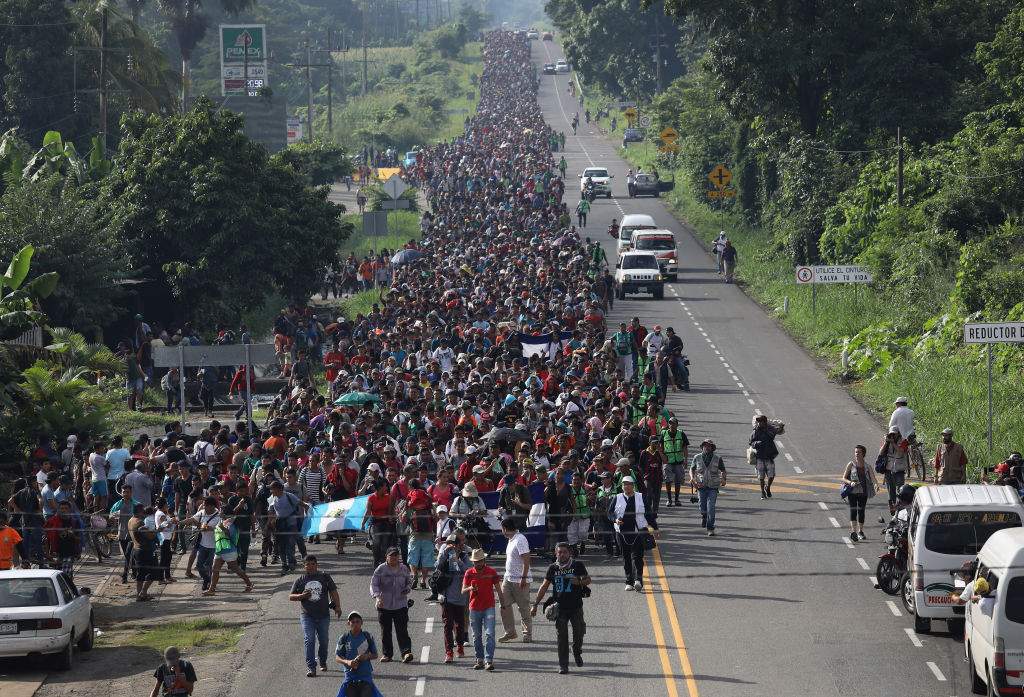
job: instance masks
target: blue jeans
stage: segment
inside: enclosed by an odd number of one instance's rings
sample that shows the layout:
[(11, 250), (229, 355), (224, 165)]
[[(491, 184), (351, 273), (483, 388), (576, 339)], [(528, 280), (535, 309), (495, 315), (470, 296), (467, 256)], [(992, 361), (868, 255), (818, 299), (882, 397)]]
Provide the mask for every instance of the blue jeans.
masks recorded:
[(42, 532), (42, 524), (24, 524), (22, 532), (24, 537), (26, 552), (26, 560), (34, 559), (37, 564), (42, 568), (44, 562)]
[(689, 372), (681, 356), (675, 356), (671, 359), (673, 368), (677, 373), (677, 374), (683, 378), (683, 385), (689, 385)]
[[(326, 665), (328, 650), (330, 616), (315, 618), (303, 613), (300, 617), (304, 640), (306, 666), (310, 670), (316, 670), (315, 654), (318, 654), (319, 663)], [(317, 641), (319, 641), (319, 650), (317, 653)]]
[(707, 529), (713, 532), (715, 525), (715, 506), (719, 489), (715, 488), (702, 488), (697, 490), (699, 501), (700, 512), (707, 522)]
[(296, 567), (295, 549), (297, 538), (299, 534), (296, 526), (292, 523), (278, 520), (276, 524), (276, 534), (277, 546), (283, 566), (287, 566), (292, 568)]
[(470, 621), (474, 638), (474, 648), (476, 660), (488, 663), (493, 662), (493, 658), (495, 646), (495, 610), (493, 606), (484, 610), (470, 610)]
[(215, 555), (215, 549), (198, 545), (195, 565), (198, 572), (203, 580), (204, 587), (208, 587), (212, 577), (212, 566)]

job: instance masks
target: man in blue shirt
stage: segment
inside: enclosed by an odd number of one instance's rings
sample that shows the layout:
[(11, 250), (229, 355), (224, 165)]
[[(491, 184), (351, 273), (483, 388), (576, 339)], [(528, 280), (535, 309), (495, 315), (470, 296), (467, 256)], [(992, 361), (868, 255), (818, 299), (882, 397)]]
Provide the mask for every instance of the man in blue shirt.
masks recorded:
[(381, 694), (374, 684), (372, 678), (372, 661), (378, 657), (375, 641), (370, 634), (362, 631), (363, 619), (358, 612), (353, 611), (348, 614), (349, 631), (340, 637), (336, 651), (336, 661), (345, 667), (345, 680), (337, 697), (379, 697)]
[(116, 502), (120, 498), (115, 490), (115, 484), (119, 478), (125, 474), (125, 465), (130, 457), (130, 453), (128, 449), (124, 448), (122, 436), (116, 436), (111, 442), (111, 446), (106, 455), (106, 460), (108, 464), (107, 478), (109, 502)]

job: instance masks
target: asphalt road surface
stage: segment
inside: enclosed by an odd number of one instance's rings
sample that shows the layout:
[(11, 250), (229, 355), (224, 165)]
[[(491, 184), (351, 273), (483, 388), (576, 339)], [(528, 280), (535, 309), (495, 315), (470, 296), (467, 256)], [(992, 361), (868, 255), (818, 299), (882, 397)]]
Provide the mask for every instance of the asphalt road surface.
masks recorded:
[[(736, 286), (722, 283), (712, 259), (658, 199), (628, 199), (625, 188), (626, 163), (616, 156), (616, 145), (582, 122), (574, 138), (569, 124), (579, 105), (567, 94), (568, 75), (543, 76), (539, 103), (551, 125), (567, 133), (568, 205), (576, 206), (579, 173), (587, 165), (604, 165), (614, 173), (614, 198), (596, 200), (584, 235), (601, 240), (614, 264), (614, 243), (605, 233), (609, 221), (630, 212), (647, 213), (679, 234), (680, 276), (659, 302), (640, 295), (615, 303), (609, 324), (639, 316), (644, 326), (672, 326), (684, 339), (692, 370), (692, 392), (669, 394), (668, 402), (693, 444), (713, 437), (728, 468), (729, 482), (718, 500), (717, 537), (705, 537), (695, 505), (662, 509), (663, 538), (648, 562), (644, 593), (624, 592), (621, 564), (599, 562), (600, 554), (587, 554), (595, 591), (586, 604), (585, 666), (558, 676), (554, 626), (537, 618), (533, 644), (498, 644), (494, 674), (472, 670), (471, 656), (444, 666), (439, 606), (424, 603), (425, 591), (412, 591), (417, 603), (410, 613), (415, 663), (376, 665), (376, 683), (387, 697), (466, 694), (500, 697), (535, 694), (675, 697), (760, 695), (881, 695), (920, 696), (969, 694), (961, 637), (950, 637), (943, 622), (934, 622), (932, 635), (916, 635), (899, 601), (873, 588), (881, 525), (868, 524), (869, 540), (855, 545), (848, 540), (847, 507), (838, 497), (839, 477), (857, 442), (876, 449), (883, 429), (840, 388), (828, 382), (823, 371)], [(297, 605), (286, 600), (289, 581), (280, 583), (264, 624), (249, 631), (232, 694), (242, 697), (258, 694), (334, 696), (342, 675), (333, 666), (327, 676), (305, 679)], [(762, 501), (752, 470), (743, 460), (752, 416), (757, 410), (785, 421), (772, 500)], [(326, 547), (320, 566), (338, 579), (343, 606), (368, 613), (367, 629), (379, 637), (368, 594), (369, 561), (365, 553), (336, 556)], [(534, 59), (541, 64), (562, 57), (557, 43), (534, 42)], [(879, 496), (869, 504), (868, 521), (876, 520), (885, 504)], [(344, 624), (335, 620), (330, 633), (336, 642)], [(738, 240), (739, 265), (748, 252)]]

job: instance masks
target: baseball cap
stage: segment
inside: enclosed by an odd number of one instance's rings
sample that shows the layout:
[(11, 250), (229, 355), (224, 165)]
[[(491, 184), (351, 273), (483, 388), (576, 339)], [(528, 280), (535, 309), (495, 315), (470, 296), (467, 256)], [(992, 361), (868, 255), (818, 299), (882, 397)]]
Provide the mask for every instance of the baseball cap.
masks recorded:
[(629, 476), (624, 476), (622, 480), (623, 483), (629, 482), (630, 483), (635, 483), (633, 477)]

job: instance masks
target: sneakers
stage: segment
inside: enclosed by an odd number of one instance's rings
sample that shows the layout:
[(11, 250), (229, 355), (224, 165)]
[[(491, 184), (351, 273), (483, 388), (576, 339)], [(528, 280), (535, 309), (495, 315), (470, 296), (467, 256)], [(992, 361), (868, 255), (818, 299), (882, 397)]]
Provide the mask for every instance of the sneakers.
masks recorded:
[(635, 581), (633, 585), (633, 589), (637, 592), (641, 592), (643, 588), (643, 584), (639, 581)]
[(382, 663), (387, 663), (392, 661), (392, 657), (390, 656), (385, 656), (387, 655), (380, 657), (379, 662)]
[(328, 668), (326, 662), (319, 662), (319, 667), (320, 671), (325, 672), (327, 672)]
[(851, 532), (849, 536), (851, 540), (851, 541), (856, 542), (859, 540), (858, 536), (856, 532)]
[(761, 487), (761, 500), (764, 500), (768, 498), (767, 491), (764, 487)]
[(625, 590), (628, 591), (633, 591), (634, 589), (632, 584), (628, 584), (628, 582), (625, 586)]
[(410, 652), (403, 654), (402, 662), (405, 663), (411, 663), (413, 660), (413, 654)]
[(486, 671), (493, 671), (494, 667), (493, 663), (486, 663), (484, 667)]
[(568, 674), (569, 672), (568, 668), (562, 667), (560, 667), (558, 671), (559, 674)]
[(525, 636), (525, 634), (522, 640), (522, 643), (532, 643), (532, 638), (529, 636)]
[(458, 645), (456, 649), (456, 653), (457, 657), (461, 658), (464, 657), (464, 649), (462, 645)]
[(767, 497), (767, 498), (771, 498), (772, 494), (770, 489), (770, 485), (765, 487), (765, 493)]
[(715, 532), (714, 529), (708, 529), (707, 534), (708, 537), (712, 537), (715, 536)]
[(506, 643), (512, 641), (518, 637), (518, 633), (514, 633), (510, 634), (505, 634), (498, 638), (498, 643)]
[(316, 677), (316, 673), (315, 669), (311, 669), (313, 670), (308, 670), (305, 677), (312, 678)]
[(478, 661), (473, 665), (474, 670), (481, 670), (484, 668), (484, 664), (482, 661)]
[(614, 559), (614, 555), (612, 554), (608, 554), (603, 558), (603, 562), (608, 562)]
[(444, 663), (453, 663), (454, 659), (452, 651), (447, 651), (445, 655)]
[(864, 539), (865, 541), (866, 537), (863, 531), (859, 531), (858, 536), (859, 540), (863, 541)]

